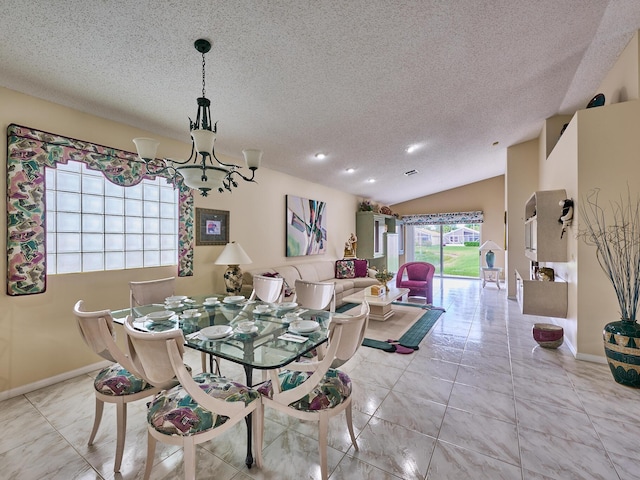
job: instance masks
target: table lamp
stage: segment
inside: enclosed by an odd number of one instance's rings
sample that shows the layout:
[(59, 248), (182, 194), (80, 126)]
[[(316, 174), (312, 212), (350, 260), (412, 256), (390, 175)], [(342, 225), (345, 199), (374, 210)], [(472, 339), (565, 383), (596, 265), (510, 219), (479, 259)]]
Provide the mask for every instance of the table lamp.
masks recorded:
[(251, 259), (239, 244), (235, 242), (227, 243), (227, 244), (214, 263), (217, 265), (229, 265), (224, 274), (224, 279), (227, 293), (231, 295), (237, 295), (240, 293), (242, 285), (242, 272), (238, 264), (248, 264), (253, 263)]
[(503, 250), (500, 246), (494, 242), (489, 240), (482, 244), (479, 248), (479, 251), (488, 250), (485, 256), (486, 263), (487, 267), (492, 268), (494, 267), (495, 257), (495, 253), (491, 250)]

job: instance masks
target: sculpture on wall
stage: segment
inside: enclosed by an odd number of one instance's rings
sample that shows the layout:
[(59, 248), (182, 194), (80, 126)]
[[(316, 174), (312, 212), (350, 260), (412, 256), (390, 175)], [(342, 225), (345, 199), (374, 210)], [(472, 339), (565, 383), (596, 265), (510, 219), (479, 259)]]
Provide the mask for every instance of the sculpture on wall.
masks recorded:
[(566, 228), (570, 226), (573, 218), (573, 214), (574, 206), (573, 201), (570, 199), (560, 200), (559, 204), (562, 208), (562, 212), (558, 222), (562, 224), (561, 238), (563, 238)]

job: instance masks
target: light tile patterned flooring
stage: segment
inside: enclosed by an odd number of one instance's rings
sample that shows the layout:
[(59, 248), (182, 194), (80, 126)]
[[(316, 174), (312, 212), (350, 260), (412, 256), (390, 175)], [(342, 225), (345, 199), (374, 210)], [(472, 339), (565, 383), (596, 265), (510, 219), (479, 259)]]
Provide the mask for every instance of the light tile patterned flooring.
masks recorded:
[[(447, 310), (414, 355), (391, 354), (365, 347), (344, 367), (354, 380), (354, 420), (360, 451), (352, 450), (342, 414), (331, 421), (328, 460), (331, 480), (388, 479), (561, 480), (574, 479), (640, 479), (640, 460), (637, 452), (640, 441), (640, 392), (615, 384), (606, 365), (575, 361), (565, 345), (556, 351), (539, 348), (531, 337), (531, 326), (538, 318), (520, 315), (517, 304), (490, 284), (483, 290), (478, 281), (444, 279), (444, 285), (436, 280), (434, 302)], [(138, 479), (143, 474), (146, 444), (145, 401), (129, 406), (126, 447), (120, 475), (112, 472), (115, 443), (113, 406), (105, 407), (103, 422), (93, 448), (86, 445), (93, 417), (94, 399), (91, 375), (82, 376), (0, 403), (0, 479)], [(198, 449), (198, 479), (275, 480), (319, 479), (317, 428), (267, 410), (263, 469), (244, 467), (245, 438), (244, 424)], [(178, 448), (159, 445), (151, 478), (182, 478), (182, 454)], [(223, 373), (243, 380), (242, 369), (223, 362)], [(197, 370), (200, 363), (198, 355), (190, 351), (186, 360)]]

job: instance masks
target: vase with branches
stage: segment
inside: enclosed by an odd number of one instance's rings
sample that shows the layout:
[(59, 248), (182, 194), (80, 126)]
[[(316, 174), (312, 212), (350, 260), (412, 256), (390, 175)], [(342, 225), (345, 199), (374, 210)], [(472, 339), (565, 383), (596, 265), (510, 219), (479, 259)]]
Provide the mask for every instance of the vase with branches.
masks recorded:
[(591, 190), (582, 201), (579, 209), (584, 223), (578, 234), (586, 244), (596, 247), (596, 259), (614, 289), (620, 311), (620, 320), (606, 324), (603, 333), (605, 353), (614, 378), (618, 383), (639, 388), (640, 384), (640, 325), (636, 322), (636, 318), (640, 296), (640, 197), (633, 199), (630, 191), (627, 187), (627, 193), (616, 201), (609, 202), (608, 209), (603, 206), (599, 199), (600, 189)]

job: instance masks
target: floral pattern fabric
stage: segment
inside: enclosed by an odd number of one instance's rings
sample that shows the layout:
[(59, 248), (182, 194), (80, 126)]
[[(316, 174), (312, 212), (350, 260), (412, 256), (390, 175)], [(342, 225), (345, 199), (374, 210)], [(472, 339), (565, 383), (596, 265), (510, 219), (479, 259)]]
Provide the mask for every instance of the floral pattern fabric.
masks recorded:
[(335, 264), (335, 277), (339, 279), (355, 278), (356, 274), (355, 273), (355, 264), (354, 260), (337, 260)]
[(459, 224), (464, 224), (483, 223), (483, 211), (473, 211), (471, 212), (464, 212), (442, 213), (430, 214), (408, 215), (402, 216), (402, 220), (405, 225), (436, 225)]
[(135, 394), (153, 387), (143, 379), (133, 374), (124, 368), (119, 363), (115, 363), (101, 370), (94, 381), (94, 388), (99, 392), (106, 395), (118, 396)]
[[(165, 434), (187, 436), (215, 428), (225, 423), (229, 418), (207, 410), (194, 401), (182, 386), (178, 385), (170, 390), (161, 392), (155, 397), (148, 409), (147, 417), (148, 423), (159, 432)], [(260, 395), (257, 391), (221, 376), (207, 372), (194, 376), (193, 380), (200, 384), (200, 388), (210, 396), (229, 402), (243, 401), (246, 405), (258, 399)]]
[[(291, 407), (303, 411), (316, 411), (335, 407), (345, 401), (352, 394), (352, 385), (350, 377), (345, 373), (336, 369), (329, 369), (323, 378), (313, 390), (309, 394), (298, 400), (290, 404)], [(281, 391), (290, 390), (305, 382), (311, 376), (313, 372), (302, 372), (283, 370), (278, 376)], [(260, 386), (258, 390), (261, 394), (269, 398), (273, 398), (273, 389), (271, 381), (267, 381)]]
[[(12, 124), (8, 127), (7, 182), (7, 294), (12, 295), (23, 295), (43, 293), (46, 289), (46, 274), (45, 219), (46, 215), (45, 192), (45, 167), (55, 168), (58, 162), (65, 164), (71, 160), (85, 163), (88, 168), (99, 171), (115, 185), (131, 186), (154, 176), (143, 163), (139, 162), (135, 154)], [(192, 190), (179, 183), (179, 223), (178, 276), (193, 276), (193, 256), (194, 234), (193, 229), (194, 203)]]

